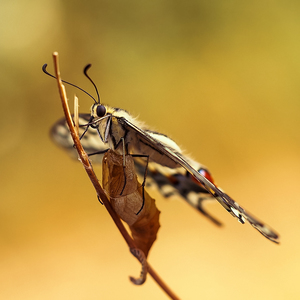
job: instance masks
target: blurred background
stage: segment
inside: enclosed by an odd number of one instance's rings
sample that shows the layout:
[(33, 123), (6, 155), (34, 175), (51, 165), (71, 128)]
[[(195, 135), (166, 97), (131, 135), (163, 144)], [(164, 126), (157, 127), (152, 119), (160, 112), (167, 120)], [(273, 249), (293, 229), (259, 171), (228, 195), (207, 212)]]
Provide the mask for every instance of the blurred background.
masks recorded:
[[(300, 244), (299, 239), (300, 217), (299, 187), (300, 65), (300, 1), (155, 1), (118, 1), (2, 0), (0, 14), (1, 137), (0, 266), (0, 299), (169, 299), (149, 276), (144, 286), (131, 285), (128, 275), (138, 276), (140, 269), (136, 259), (132, 257), (104, 207), (99, 204), (94, 191), (81, 165), (70, 158), (50, 141), (49, 130), (53, 123), (63, 115), (55, 80), (43, 74), (40, 67), (48, 62), (48, 70), (53, 73), (52, 52), (59, 51), (62, 77), (94, 94), (93, 88), (81, 71), (88, 62), (94, 64), (89, 74), (97, 84), (104, 103), (127, 110), (157, 130), (170, 136), (197, 160), (208, 166), (218, 184), (243, 206), (280, 232), (282, 244), (276, 245), (266, 239), (249, 225), (241, 225), (217, 203), (209, 205), (209, 211), (225, 224), (220, 230), (180, 199), (164, 200), (158, 193), (151, 191), (161, 212), (161, 227), (148, 261), (179, 297), (185, 299), (299, 299)], [(70, 99), (76, 92), (80, 102), (80, 112), (89, 112), (92, 100), (77, 90), (66, 87)]]

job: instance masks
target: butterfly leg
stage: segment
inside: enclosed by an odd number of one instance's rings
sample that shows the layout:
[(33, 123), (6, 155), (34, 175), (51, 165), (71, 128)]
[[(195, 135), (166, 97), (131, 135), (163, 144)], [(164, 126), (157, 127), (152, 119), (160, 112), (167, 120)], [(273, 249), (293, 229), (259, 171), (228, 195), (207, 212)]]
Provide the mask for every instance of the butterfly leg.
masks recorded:
[(103, 154), (107, 152), (107, 151), (111, 149), (109, 148), (104, 150), (93, 152), (94, 153), (89, 153), (88, 156), (91, 156), (99, 154)]
[[(81, 134), (80, 139), (80, 141), (88, 130), (90, 125), (85, 126), (87, 125), (79, 125), (79, 127), (81, 127), (86, 126), (86, 127), (83, 133)], [(92, 118), (91, 116), (88, 122), (88, 124), (93, 120), (93, 116)]]
[[(88, 130), (90, 126), (90, 125), (85, 126), (87, 125), (79, 125), (79, 127), (85, 127), (86, 126), (85, 130), (84, 131), (79, 138), (79, 140), (81, 140)], [(88, 124), (93, 120), (93, 116), (92, 118), (91, 116), (88, 122)], [(73, 144), (73, 147), (75, 147), (75, 144)], [(73, 122), (74, 124), (74, 119)], [(99, 134), (99, 131), (98, 132)]]
[(145, 201), (145, 187), (147, 174), (149, 161), (149, 156), (147, 155), (143, 155), (133, 154), (132, 157), (140, 157), (148, 159), (146, 161), (145, 171), (144, 174), (144, 178), (143, 182), (141, 186), (142, 186), (143, 194), (143, 201), (142, 205), (140, 209), (136, 214), (137, 215), (141, 212), (144, 207)]
[(125, 148), (125, 141), (123, 137), (120, 139), (122, 140), (123, 150), (123, 155), (122, 153), (123, 159), (123, 170), (124, 180), (124, 184), (122, 189), (120, 193), (120, 195), (122, 195), (126, 185), (127, 181), (126, 176), (126, 172), (125, 167), (126, 169), (126, 164), (125, 153), (126, 155)]
[[(103, 154), (107, 152), (109, 149), (110, 148), (106, 149), (102, 151), (97, 151), (93, 153), (88, 154), (89, 157), (95, 155), (99, 154)], [(100, 198), (98, 194), (97, 196), (98, 200), (103, 206), (103, 203)]]
[(102, 206), (103, 204), (103, 203), (100, 198), (98, 194), (97, 196), (98, 200), (99, 201)]
[(202, 202), (205, 200), (207, 200), (207, 197), (201, 197), (198, 199), (198, 203), (197, 208), (200, 213), (201, 213), (216, 225), (218, 226), (222, 226), (223, 224), (207, 212), (203, 207)]

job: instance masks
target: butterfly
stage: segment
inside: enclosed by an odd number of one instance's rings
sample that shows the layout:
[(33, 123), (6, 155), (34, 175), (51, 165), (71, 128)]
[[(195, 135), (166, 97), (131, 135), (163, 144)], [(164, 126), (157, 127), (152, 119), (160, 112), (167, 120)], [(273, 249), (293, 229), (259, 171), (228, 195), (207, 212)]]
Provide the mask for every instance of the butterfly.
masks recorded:
[[(145, 164), (142, 160), (149, 162), (149, 174), (158, 187), (161, 189), (174, 181), (174, 189), (186, 200), (214, 222), (219, 225), (217, 221), (202, 209), (201, 201), (197, 203), (198, 194), (208, 195), (207, 199), (215, 199), (234, 217), (243, 224), (247, 221), (254, 228), (272, 242), (279, 243), (279, 235), (269, 226), (261, 221), (244, 209), (229, 196), (214, 184), (212, 178), (207, 169), (184, 154), (180, 148), (172, 139), (165, 135), (151, 130), (141, 122), (132, 116), (125, 110), (118, 108), (114, 108), (100, 103), (100, 98), (97, 89), (98, 99), (92, 106), (90, 115), (80, 115), (80, 124), (87, 122), (80, 127), (85, 128), (82, 134), (82, 144), (86, 151), (93, 150), (99, 154), (103, 154), (109, 149), (111, 149), (120, 155), (128, 154), (138, 156), (137, 170), (141, 173), (141, 169)], [(56, 143), (69, 150), (72, 144), (67, 137), (67, 126), (60, 120), (52, 127), (51, 134)], [(90, 65), (83, 70), (85, 74), (95, 86), (93, 82), (86, 73)], [(173, 191), (170, 193), (177, 193)]]
[[(153, 163), (148, 163), (146, 186), (158, 189), (165, 199), (174, 196), (179, 196), (215, 224), (219, 226), (223, 225), (204, 208), (205, 204), (209, 201), (215, 201), (214, 197), (206, 191), (206, 189), (193, 180), (191, 180), (190, 174), (182, 169), (183, 168), (172, 169)], [(68, 152), (69, 156), (77, 160), (77, 153), (73, 146), (73, 141), (66, 123), (65, 118), (60, 118), (53, 126), (51, 130), (50, 135), (54, 143)], [(89, 127), (83, 136), (81, 142), (86, 152), (91, 154), (96, 153), (98, 154), (90, 157), (93, 163), (102, 164), (103, 154), (107, 148), (107, 147), (99, 138), (98, 132), (93, 128)], [(141, 160), (135, 159), (135, 167), (137, 174), (141, 177), (143, 177), (145, 172), (145, 162)], [(87, 124), (90, 119), (90, 114), (79, 114), (79, 125), (81, 126)], [(204, 166), (199, 166), (198, 170), (203, 173), (209, 174)], [(79, 127), (79, 134), (82, 135), (84, 131), (83, 127)], [(212, 180), (211, 175), (209, 180)]]

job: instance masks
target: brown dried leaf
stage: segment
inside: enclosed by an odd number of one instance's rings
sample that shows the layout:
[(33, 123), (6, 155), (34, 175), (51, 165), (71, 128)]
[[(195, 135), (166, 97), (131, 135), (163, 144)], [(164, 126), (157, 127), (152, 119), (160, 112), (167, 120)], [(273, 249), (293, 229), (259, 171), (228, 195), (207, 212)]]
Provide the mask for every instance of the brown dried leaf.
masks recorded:
[(139, 261), (141, 263), (142, 267), (141, 271), (140, 276), (139, 278), (135, 278), (131, 276), (130, 277), (131, 282), (135, 284), (136, 285), (141, 285), (146, 281), (147, 273), (148, 266), (147, 261), (145, 254), (141, 250), (136, 248), (131, 248), (130, 251)]
[(144, 195), (145, 201), (143, 209), (140, 212), (143, 202), (143, 188), (137, 179), (135, 172), (133, 159), (131, 155), (125, 155), (125, 168), (123, 168), (123, 156), (117, 154), (110, 149), (104, 156), (103, 161), (103, 174), (102, 176), (103, 186), (108, 196), (113, 207), (122, 220), (128, 224), (137, 247), (143, 251), (146, 257), (147, 257), (149, 251), (156, 238), (157, 233), (160, 226), (159, 221), (159, 217), (160, 211), (156, 208), (155, 201), (144, 190)]

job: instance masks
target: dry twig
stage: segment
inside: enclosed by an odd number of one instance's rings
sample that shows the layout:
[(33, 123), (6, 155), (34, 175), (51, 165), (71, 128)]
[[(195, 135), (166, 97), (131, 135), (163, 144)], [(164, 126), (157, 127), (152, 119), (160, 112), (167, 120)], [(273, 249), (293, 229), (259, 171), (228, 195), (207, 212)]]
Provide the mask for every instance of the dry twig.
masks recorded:
[[(93, 170), (92, 165), (91, 165), (87, 154), (84, 150), (79, 139), (78, 132), (72, 118), (68, 105), (66, 93), (65, 88), (61, 80), (58, 59), (58, 53), (54, 51), (53, 55), (56, 78), (57, 78), (58, 87), (62, 103), (63, 109), (69, 129), (79, 156), (82, 163), (98, 195), (102, 201), (120, 232), (128, 245), (130, 249), (132, 254), (142, 263), (142, 272), (141, 276), (144, 276), (145, 270), (145, 260), (143, 256), (135, 252), (138, 250), (133, 240), (129, 234), (126, 230), (118, 216), (113, 209)], [(175, 300), (179, 299), (162, 280), (150, 265), (146, 262), (147, 271), (162, 289), (168, 294), (170, 298)], [(138, 281), (141, 279), (135, 279)]]

